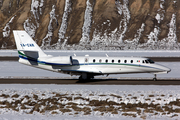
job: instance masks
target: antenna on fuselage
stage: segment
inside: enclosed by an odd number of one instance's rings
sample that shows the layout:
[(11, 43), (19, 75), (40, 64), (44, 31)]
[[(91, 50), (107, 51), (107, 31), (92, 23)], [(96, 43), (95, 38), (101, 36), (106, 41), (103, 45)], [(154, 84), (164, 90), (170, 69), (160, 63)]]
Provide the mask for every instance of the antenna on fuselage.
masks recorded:
[(107, 53), (106, 56), (107, 57), (109, 57)]

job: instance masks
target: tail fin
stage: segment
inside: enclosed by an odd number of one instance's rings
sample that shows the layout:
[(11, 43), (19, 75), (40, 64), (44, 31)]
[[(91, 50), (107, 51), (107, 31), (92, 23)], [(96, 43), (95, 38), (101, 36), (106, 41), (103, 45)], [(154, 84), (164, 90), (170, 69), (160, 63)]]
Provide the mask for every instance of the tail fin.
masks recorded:
[(28, 34), (26, 31), (14, 30), (13, 32), (17, 48), (19, 54), (24, 56), (34, 58), (36, 59), (40, 57), (45, 57), (47, 56), (35, 42)]

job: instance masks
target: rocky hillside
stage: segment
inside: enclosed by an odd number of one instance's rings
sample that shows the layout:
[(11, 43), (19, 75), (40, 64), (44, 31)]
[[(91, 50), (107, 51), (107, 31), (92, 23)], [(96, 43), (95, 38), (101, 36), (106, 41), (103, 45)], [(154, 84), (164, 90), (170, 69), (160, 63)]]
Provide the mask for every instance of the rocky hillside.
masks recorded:
[(180, 43), (180, 0), (0, 0), (0, 45), (1, 49), (12, 49), (16, 48), (12, 30), (26, 30), (38, 44), (44, 49), (96, 49), (109, 50), (132, 49), (179, 49)]

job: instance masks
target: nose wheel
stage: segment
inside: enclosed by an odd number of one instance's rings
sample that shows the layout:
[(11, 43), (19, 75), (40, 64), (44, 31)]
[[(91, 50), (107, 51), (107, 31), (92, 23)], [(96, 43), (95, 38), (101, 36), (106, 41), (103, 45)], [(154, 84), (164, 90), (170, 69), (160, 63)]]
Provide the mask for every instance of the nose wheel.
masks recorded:
[(157, 81), (157, 77), (156, 79), (157, 75), (155, 73), (154, 76), (153, 81)]

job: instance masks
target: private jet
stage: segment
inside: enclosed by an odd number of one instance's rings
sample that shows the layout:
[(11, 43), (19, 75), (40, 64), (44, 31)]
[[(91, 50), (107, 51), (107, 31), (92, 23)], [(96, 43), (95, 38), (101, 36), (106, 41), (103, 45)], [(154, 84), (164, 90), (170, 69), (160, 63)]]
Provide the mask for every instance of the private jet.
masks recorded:
[(18, 30), (14, 30), (13, 32), (19, 56), (19, 62), (23, 64), (51, 71), (56, 72), (72, 75), (78, 75), (80, 80), (92, 79), (95, 77), (93, 76), (105, 75), (107, 76), (113, 74), (121, 74), (142, 73), (149, 73), (154, 74), (154, 76), (153, 80), (157, 80), (156, 75), (159, 74), (163, 73), (167, 73), (171, 71), (172, 70), (162, 65), (156, 64), (155, 62), (148, 58), (134, 57), (109, 57), (108, 55), (105, 57), (93, 57), (88, 55), (82, 56), (63, 56), (53, 57), (55, 56), (45, 54), (32, 38), (30, 37), (26, 31)]

